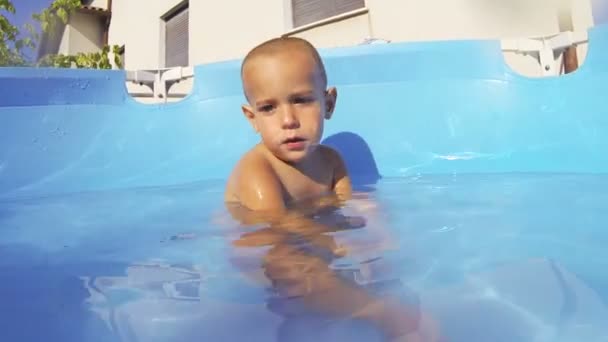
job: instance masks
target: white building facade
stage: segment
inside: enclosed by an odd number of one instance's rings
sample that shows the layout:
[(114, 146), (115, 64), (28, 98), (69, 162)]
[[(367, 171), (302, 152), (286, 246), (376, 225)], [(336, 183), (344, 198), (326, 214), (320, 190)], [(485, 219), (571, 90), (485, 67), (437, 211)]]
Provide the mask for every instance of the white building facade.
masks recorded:
[[(462, 39), (499, 39), (505, 41), (538, 37), (549, 37), (565, 31), (573, 31), (584, 34), (577, 42), (578, 62), (583, 63), (586, 52), (586, 43), (584, 37), (586, 30), (594, 25), (594, 13), (602, 0), (352, 0), (224, 0), (220, 1), (200, 0), (88, 0), (89, 7), (106, 9), (110, 20), (102, 42), (123, 47), (123, 63), (125, 69), (154, 71), (168, 68), (181, 67), (242, 57), (250, 48), (266, 39), (282, 36), (296, 36), (306, 38), (318, 47), (333, 47), (357, 45), (374, 38), (392, 42), (449, 40)], [(532, 51), (525, 54), (518, 50), (522, 43), (504, 44), (506, 62), (515, 70), (529, 76), (542, 76), (548, 73), (539, 62), (542, 53)], [(128, 89), (138, 97), (154, 96), (149, 88), (131, 84)], [(178, 99), (188, 92), (189, 82), (185, 81), (171, 88)], [(83, 22), (76, 17), (69, 23), (79, 27), (78, 32), (86, 31)], [(551, 68), (559, 68), (563, 54), (556, 53)], [(97, 21), (89, 19), (96, 28), (91, 31), (100, 32)], [(77, 50), (75, 45), (69, 52)], [(70, 42), (73, 34), (69, 31)]]

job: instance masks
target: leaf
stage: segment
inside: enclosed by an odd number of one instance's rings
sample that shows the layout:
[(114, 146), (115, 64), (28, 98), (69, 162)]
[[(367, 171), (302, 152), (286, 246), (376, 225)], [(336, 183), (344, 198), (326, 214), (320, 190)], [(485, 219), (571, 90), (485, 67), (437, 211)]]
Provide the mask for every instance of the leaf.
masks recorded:
[(7, 0), (0, 0), (0, 9), (2, 9), (12, 14), (15, 14), (15, 9), (11, 1)]
[(19, 35), (19, 29), (10, 22), (8, 18), (2, 12), (7, 12), (13, 14), (16, 12), (11, 0), (0, 0), (0, 66), (22, 66), (27, 64), (22, 52), (23, 48), (25, 47), (27, 42), (22, 39), (18, 39)]
[(57, 13), (57, 16), (61, 19), (64, 24), (67, 24), (68, 22), (68, 13), (65, 8), (59, 8), (56, 13)]

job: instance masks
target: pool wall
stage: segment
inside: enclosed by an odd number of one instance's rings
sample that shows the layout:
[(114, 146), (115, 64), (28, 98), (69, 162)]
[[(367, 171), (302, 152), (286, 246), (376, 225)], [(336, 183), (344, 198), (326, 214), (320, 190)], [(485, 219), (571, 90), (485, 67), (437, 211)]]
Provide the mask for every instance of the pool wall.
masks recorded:
[[(325, 142), (340, 149), (357, 184), (372, 182), (381, 177), (405, 176), (426, 173), (562, 172), (601, 173), (608, 171), (608, 91), (608, 26), (598, 26), (589, 31), (589, 52), (582, 66), (574, 73), (559, 77), (532, 79), (515, 74), (504, 62), (499, 41), (456, 41), (371, 45), (321, 50), (328, 70), (330, 84), (338, 88), (338, 104), (334, 117), (326, 123)], [(226, 62), (196, 66), (194, 91), (183, 101), (167, 105), (147, 105), (138, 103), (125, 92), (125, 74), (121, 71), (2, 68), (0, 75), (0, 197), (27, 196), (145, 186), (160, 186), (214, 179), (224, 179), (240, 155), (258, 140), (240, 110), (243, 99), (239, 76), (240, 60)]]

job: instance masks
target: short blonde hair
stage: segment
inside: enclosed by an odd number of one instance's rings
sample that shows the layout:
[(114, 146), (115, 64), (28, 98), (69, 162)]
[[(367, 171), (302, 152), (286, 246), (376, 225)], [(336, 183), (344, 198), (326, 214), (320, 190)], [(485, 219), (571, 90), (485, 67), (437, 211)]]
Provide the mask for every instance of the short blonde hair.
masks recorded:
[(266, 41), (256, 46), (248, 52), (243, 61), (241, 67), (241, 77), (243, 77), (243, 72), (247, 63), (255, 57), (263, 55), (267, 55), (285, 51), (286, 48), (295, 47), (304, 48), (312, 56), (316, 63), (323, 83), (323, 88), (327, 87), (327, 76), (324, 64), (320, 55), (316, 48), (308, 41), (304, 39), (295, 37), (282, 37), (278, 38), (274, 38)]

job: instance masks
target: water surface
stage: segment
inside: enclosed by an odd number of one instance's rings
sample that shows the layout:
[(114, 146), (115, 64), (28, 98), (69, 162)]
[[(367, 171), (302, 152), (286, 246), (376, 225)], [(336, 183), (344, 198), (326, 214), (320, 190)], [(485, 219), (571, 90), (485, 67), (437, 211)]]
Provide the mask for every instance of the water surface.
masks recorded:
[[(262, 230), (266, 225), (240, 226), (222, 207), (222, 182), (203, 182), (170, 187), (118, 190), (29, 198), (4, 199), (0, 204), (0, 297), (2, 301), (0, 336), (6, 341), (221, 341), (328, 340), (379, 341), (379, 332), (365, 322), (316, 315), (285, 299), (285, 292), (277, 291), (262, 271), (263, 260), (276, 251), (277, 243), (254, 247), (237, 247), (231, 243), (245, 234)], [(328, 256), (323, 251), (308, 249), (309, 257), (328, 262), (322, 268), (351, 281), (372, 296), (391, 298), (405, 307), (419, 307), (435, 321), (448, 341), (608, 341), (608, 263), (606, 219), (608, 214), (608, 175), (526, 174), (472, 175), (425, 176), (397, 179), (382, 179), (339, 211), (344, 215), (365, 217), (366, 227), (331, 233), (321, 244), (345, 246), (346, 256)]]

